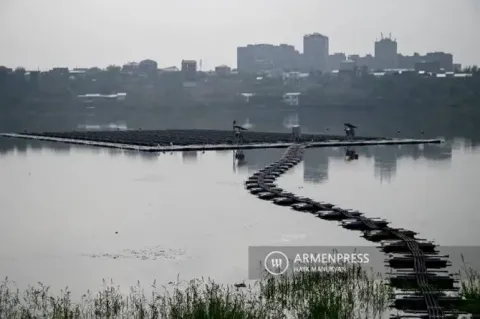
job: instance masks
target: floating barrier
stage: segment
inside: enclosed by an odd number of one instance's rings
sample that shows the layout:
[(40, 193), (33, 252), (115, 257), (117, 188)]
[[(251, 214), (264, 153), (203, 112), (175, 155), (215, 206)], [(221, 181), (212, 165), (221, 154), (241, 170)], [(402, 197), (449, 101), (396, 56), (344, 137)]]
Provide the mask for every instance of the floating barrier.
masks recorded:
[[(340, 221), (345, 219), (346, 218), (341, 212), (333, 210), (328, 210), (330, 211), (323, 211), (318, 213), (318, 217), (327, 220), (333, 220)], [(357, 217), (361, 215), (361, 213), (357, 211), (351, 212), (352, 216)], [(352, 220), (355, 221), (357, 220)]]
[(263, 190), (265, 189), (257, 187), (255, 188), (251, 188), (249, 189), (251, 194), (258, 194), (265, 191)]
[(277, 195), (271, 192), (261, 192), (263, 193), (259, 193), (257, 196), (261, 199), (269, 200), (274, 198), (278, 196)]
[[(395, 240), (397, 241), (385, 241), (381, 243), (381, 250), (386, 253), (403, 253), (412, 252), (407, 242)], [(437, 252), (436, 249), (436, 245), (431, 242), (423, 240), (416, 240), (416, 248), (423, 253), (433, 253)]]
[(299, 203), (295, 203), (290, 206), (295, 210), (300, 211), (311, 211), (313, 209), (313, 205), (311, 204), (300, 202)]
[[(401, 256), (393, 256), (387, 260), (387, 264), (392, 268), (406, 268), (406, 269), (414, 267), (415, 259), (414, 255), (405, 255)], [(452, 265), (447, 258), (443, 257), (431, 256), (425, 256), (425, 265), (427, 268), (438, 269), (443, 269)]]
[(273, 198), (273, 203), (282, 206), (289, 206), (295, 203), (295, 200), (291, 198), (285, 197), (279, 197), (274, 199)]
[[(423, 275), (428, 282), (431, 288), (431, 293), (438, 293), (439, 290), (449, 290), (454, 288), (457, 281), (452, 275), (448, 274), (433, 272), (424, 272)], [(390, 279), (390, 283), (393, 287), (401, 289), (417, 287), (417, 273), (413, 271), (409, 273), (395, 273), (391, 275)]]
[[(361, 236), (370, 241), (380, 243), (379, 249), (387, 254), (393, 254), (386, 261), (386, 265), (395, 270), (390, 276), (390, 285), (396, 289), (412, 291), (408, 296), (395, 294), (394, 306), (410, 318), (449, 318), (462, 312), (457, 310), (462, 304), (463, 300), (458, 296), (445, 296), (444, 291), (454, 291), (457, 282), (452, 275), (442, 270), (451, 265), (446, 256), (439, 256), (435, 246), (432, 242), (415, 238), (417, 234), (410, 230), (390, 228), (388, 221), (380, 218), (366, 218), (360, 211), (347, 209), (325, 202), (318, 202), (306, 197), (298, 196), (284, 191), (275, 195), (278, 187), (274, 185), (276, 179), (302, 160), (304, 151), (308, 147), (317, 147), (318, 143), (294, 144), (289, 147), (280, 159), (252, 175), (258, 182), (258, 187), (265, 191), (257, 194), (260, 199), (270, 200), (277, 205), (288, 206), (297, 211), (314, 213), (321, 219), (337, 221), (345, 228), (364, 232)], [(322, 142), (322, 146), (366, 145), (361, 141), (352, 141), (348, 142), (335, 141), (331, 142)], [(386, 141), (375, 141), (375, 143), (388, 145), (397, 143), (393, 140)], [(415, 144), (420, 140), (401, 140), (407, 144)], [(424, 140), (423, 143), (434, 143), (438, 140)], [(399, 316), (391, 318), (405, 318)]]
[[(352, 230), (356, 230), (365, 231), (370, 229), (370, 225), (368, 225), (361, 220), (352, 218), (353, 219), (346, 219), (341, 222), (341, 224), (344, 228)], [(385, 220), (381, 219), (370, 219), (370, 222), (374, 224), (376, 228), (382, 228), (386, 227), (389, 223)], [(354, 217), (356, 216), (352, 215), (350, 216)]]
[[(414, 295), (409, 296), (401, 296), (395, 300), (394, 305), (396, 309), (403, 310), (411, 310), (415, 311), (424, 310), (426, 305), (425, 298), (422, 296)], [(450, 309), (454, 309), (462, 305), (463, 301), (457, 297), (451, 297), (439, 295), (438, 294), (437, 299), (439, 303), (442, 308)]]
[[(388, 231), (380, 230), (368, 230), (364, 232), (363, 237), (368, 240), (372, 242), (377, 242), (397, 239), (396, 235), (395, 235)], [(415, 238), (413, 237), (417, 235), (417, 233), (412, 231), (401, 229), (397, 229), (396, 231), (408, 237), (410, 237)]]

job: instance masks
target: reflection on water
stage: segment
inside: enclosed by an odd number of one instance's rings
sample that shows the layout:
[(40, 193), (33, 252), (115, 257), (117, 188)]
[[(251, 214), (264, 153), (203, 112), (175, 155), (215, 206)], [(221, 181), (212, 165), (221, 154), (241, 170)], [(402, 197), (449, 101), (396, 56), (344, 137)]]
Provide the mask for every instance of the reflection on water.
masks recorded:
[(184, 163), (195, 163), (198, 159), (198, 152), (196, 151), (183, 151), (182, 154), (182, 158)]
[(19, 156), (27, 156), (30, 152), (33, 154), (42, 152), (45, 150), (54, 150), (56, 155), (70, 155), (73, 149), (88, 149), (89, 153), (97, 154), (105, 152), (112, 156), (121, 155), (129, 157), (139, 157), (147, 161), (156, 160), (160, 154), (152, 152), (142, 152), (130, 150), (124, 150), (113, 148), (92, 147), (87, 145), (73, 145), (66, 143), (46, 142), (34, 140), (7, 138), (0, 138), (0, 154), (6, 155), (9, 154), (14, 153)]
[(329, 154), (326, 152), (312, 152), (310, 149), (305, 152), (304, 160), (305, 166), (304, 164), (303, 177), (304, 181), (314, 183), (322, 183), (328, 181), (329, 159)]
[[(396, 175), (398, 162), (406, 158), (417, 160), (428, 160), (432, 164), (448, 165), (452, 157), (452, 150), (471, 151), (475, 149), (471, 141), (457, 139), (440, 145), (431, 144), (427, 145), (373, 146), (369, 147), (331, 148), (319, 148), (309, 149), (305, 154), (303, 164), (303, 174), (305, 182), (314, 183), (323, 183), (328, 181), (329, 175), (329, 162), (334, 161), (345, 161), (348, 150), (354, 151), (359, 157), (359, 161), (366, 161), (372, 163), (375, 177), (382, 182), (390, 182)], [(40, 151), (46, 144), (50, 148), (55, 149), (58, 154), (68, 155), (73, 145), (61, 143), (46, 143), (38, 141), (9, 139), (5, 138), (0, 144), (0, 154), (6, 154), (13, 151), (24, 156), (28, 150)], [(285, 150), (280, 148), (266, 151), (258, 150), (244, 150), (245, 158), (239, 161), (234, 161), (233, 169), (243, 169), (249, 171), (259, 170), (268, 164), (277, 160)], [(146, 160), (155, 160), (159, 154), (145, 152), (127, 151), (116, 149), (106, 149), (110, 155), (123, 154), (134, 157), (139, 156)], [(191, 151), (182, 152), (182, 158), (185, 163), (195, 163), (198, 159), (198, 154), (203, 152)], [(234, 151), (214, 151), (221, 156), (235, 157)], [(102, 148), (92, 148), (87, 146), (75, 145), (74, 147), (91, 149), (92, 152), (99, 153)], [(355, 161), (351, 161), (351, 165), (356, 165)]]
[(300, 125), (300, 122), (298, 113), (294, 113), (287, 116), (283, 121), (283, 126), (288, 129), (292, 129), (293, 126)]
[(242, 150), (235, 150), (237, 151), (232, 151), (233, 167), (233, 172), (236, 173), (239, 171), (248, 173), (248, 164), (246, 156), (244, 151)]
[[(346, 156), (349, 151), (354, 151), (358, 156), (358, 161), (362, 163), (370, 163), (374, 168), (374, 174), (376, 178), (382, 182), (390, 182), (396, 175), (398, 162), (404, 159), (423, 160), (427, 160), (432, 164), (439, 164), (448, 165), (452, 157), (452, 141), (445, 144), (385, 146), (355, 147), (317, 148), (309, 149), (305, 152), (303, 164), (303, 177), (305, 182), (314, 183), (323, 183), (328, 181), (329, 175), (329, 164), (332, 162), (348, 162), (348, 164), (353, 166), (358, 165), (357, 161), (349, 161)], [(248, 166), (250, 170), (257, 170), (274, 161), (281, 155), (284, 150), (274, 150), (267, 152), (253, 150), (245, 151), (246, 158), (248, 159)], [(470, 144), (464, 143), (459, 145), (457, 140), (456, 145), (462, 150), (470, 150)]]

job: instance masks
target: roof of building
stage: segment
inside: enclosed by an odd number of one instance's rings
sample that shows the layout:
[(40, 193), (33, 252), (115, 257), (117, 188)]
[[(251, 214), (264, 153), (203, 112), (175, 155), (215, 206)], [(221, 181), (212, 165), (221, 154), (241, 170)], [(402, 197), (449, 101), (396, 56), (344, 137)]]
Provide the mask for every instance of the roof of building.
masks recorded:
[(164, 69), (159, 69), (160, 71), (167, 72), (175, 72), (179, 71), (178, 67), (174, 66), (170, 66), (172, 67), (162, 68)]

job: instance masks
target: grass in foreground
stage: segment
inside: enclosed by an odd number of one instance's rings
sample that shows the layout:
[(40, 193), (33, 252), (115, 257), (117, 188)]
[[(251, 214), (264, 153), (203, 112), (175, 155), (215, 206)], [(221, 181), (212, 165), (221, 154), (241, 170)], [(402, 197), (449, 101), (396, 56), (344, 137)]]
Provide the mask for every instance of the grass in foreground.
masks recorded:
[(464, 310), (475, 314), (480, 314), (480, 273), (472, 268), (468, 267), (462, 254), (463, 267), (460, 272), (461, 282), (460, 281), (461, 289), (463, 295), (466, 299), (465, 308)]
[[(129, 294), (122, 294), (118, 286), (106, 284), (96, 293), (87, 292), (79, 301), (74, 302), (68, 289), (63, 290), (59, 295), (52, 294), (47, 286), (40, 283), (21, 292), (15, 286), (13, 282), (6, 280), (0, 284), (0, 318), (53, 318), (57, 319), (84, 318), (168, 318), (177, 319), (202, 318), (232, 318), (236, 319), (253, 318), (346, 318), (377, 318), (386, 312), (391, 296), (391, 290), (384, 282), (379, 274), (372, 274), (357, 266), (348, 266), (346, 272), (306, 272), (298, 273), (293, 276), (273, 276), (266, 274), (263, 279), (251, 286), (239, 289), (231, 286), (217, 284), (211, 280), (194, 280), (177, 284), (171, 289), (164, 287), (160, 294), (154, 282), (152, 295), (146, 295), (140, 285), (130, 288)], [(463, 273), (462, 288), (465, 296), (471, 300), (471, 308), (480, 305), (480, 274), (470, 269)]]
[(129, 294), (122, 294), (117, 286), (104, 284), (104, 287), (94, 294), (88, 292), (77, 302), (72, 301), (70, 291), (66, 288), (57, 297), (51, 293), (48, 287), (40, 283), (22, 292), (14, 288), (14, 283), (7, 280), (0, 284), (0, 318), (175, 318), (239, 318), (362, 318), (374, 318), (385, 311), (390, 296), (388, 286), (382, 284), (379, 277), (368, 273), (359, 267), (348, 267), (347, 271), (334, 273), (308, 272), (299, 273), (293, 276), (277, 276), (265, 275), (264, 279), (249, 287), (241, 288), (217, 284), (210, 280), (194, 280), (176, 285), (173, 289), (164, 288), (161, 294), (157, 292), (157, 287), (153, 284), (154, 292), (147, 297), (140, 285), (131, 288)]

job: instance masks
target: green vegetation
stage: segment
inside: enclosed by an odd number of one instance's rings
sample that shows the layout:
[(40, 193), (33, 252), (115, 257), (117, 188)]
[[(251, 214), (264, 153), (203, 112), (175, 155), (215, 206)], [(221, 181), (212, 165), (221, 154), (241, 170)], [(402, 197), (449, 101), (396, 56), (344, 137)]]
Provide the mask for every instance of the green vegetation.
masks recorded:
[(0, 66), (0, 102), (6, 102), (7, 105), (28, 103), (68, 101), (80, 94), (93, 93), (109, 94), (126, 91), (133, 106), (160, 106), (167, 107), (173, 104), (215, 101), (217, 100), (234, 102), (239, 92), (256, 92), (258, 99), (277, 103), (285, 92), (302, 92), (305, 103), (322, 104), (343, 104), (388, 103), (393, 102), (397, 104), (412, 103), (428, 104), (439, 101), (441, 105), (452, 106), (475, 103), (480, 100), (480, 72), (476, 66), (463, 70), (473, 76), (463, 78), (426, 76), (410, 73), (394, 74), (377, 77), (371, 74), (357, 75), (313, 75), (309, 78), (284, 80), (280, 77), (257, 79), (256, 75), (231, 75), (227, 77), (220, 77), (202, 72), (197, 72), (197, 89), (183, 88), (184, 77), (181, 72), (161, 72), (150, 69), (125, 70), (118, 66), (110, 66), (104, 70), (96, 68), (86, 69), (76, 73), (69, 73), (69, 69), (56, 69), (45, 72), (28, 72), (22, 67), (12, 70)]
[(465, 307), (466, 311), (476, 314), (480, 314), (480, 273), (471, 268), (467, 266), (462, 255), (462, 260), (464, 264), (460, 272), (461, 282), (461, 288), (463, 295), (467, 300)]
[[(303, 272), (290, 276), (273, 276), (265, 274), (264, 278), (251, 286), (240, 288), (218, 284), (210, 280), (194, 280), (177, 284), (172, 287), (163, 287), (163, 293), (159, 294), (154, 282), (152, 286), (153, 292), (147, 297), (139, 284), (131, 288), (129, 294), (122, 294), (119, 286), (105, 284), (97, 293), (86, 292), (79, 302), (74, 302), (68, 289), (62, 290), (59, 296), (53, 295), (47, 286), (40, 283), (21, 293), (8, 278), (0, 286), (0, 318), (172, 318), (184, 319), (193, 318), (336, 318), (378, 318), (387, 311), (392, 292), (390, 287), (386, 285), (379, 274), (370, 273), (357, 266), (349, 266), (345, 272)], [(468, 300), (465, 309), (478, 314), (480, 302), (480, 274), (466, 267), (462, 277), (462, 288), (464, 295)]]
[(63, 290), (59, 296), (53, 296), (47, 287), (40, 283), (22, 292), (13, 288), (13, 284), (7, 280), (0, 285), (0, 318), (7, 318), (183, 318), (287, 318), (292, 316), (298, 318), (375, 318), (385, 311), (390, 297), (390, 290), (380, 279), (378, 275), (370, 274), (358, 267), (349, 267), (347, 271), (333, 273), (305, 272), (290, 276), (274, 277), (266, 274), (264, 279), (249, 287), (239, 288), (217, 284), (210, 280), (195, 280), (177, 285), (171, 289), (165, 288), (161, 295), (153, 284), (154, 291), (148, 298), (140, 285), (130, 289), (129, 295), (123, 295), (114, 284), (106, 285), (95, 294), (88, 292), (76, 303), (72, 301), (71, 294), (68, 289)]

